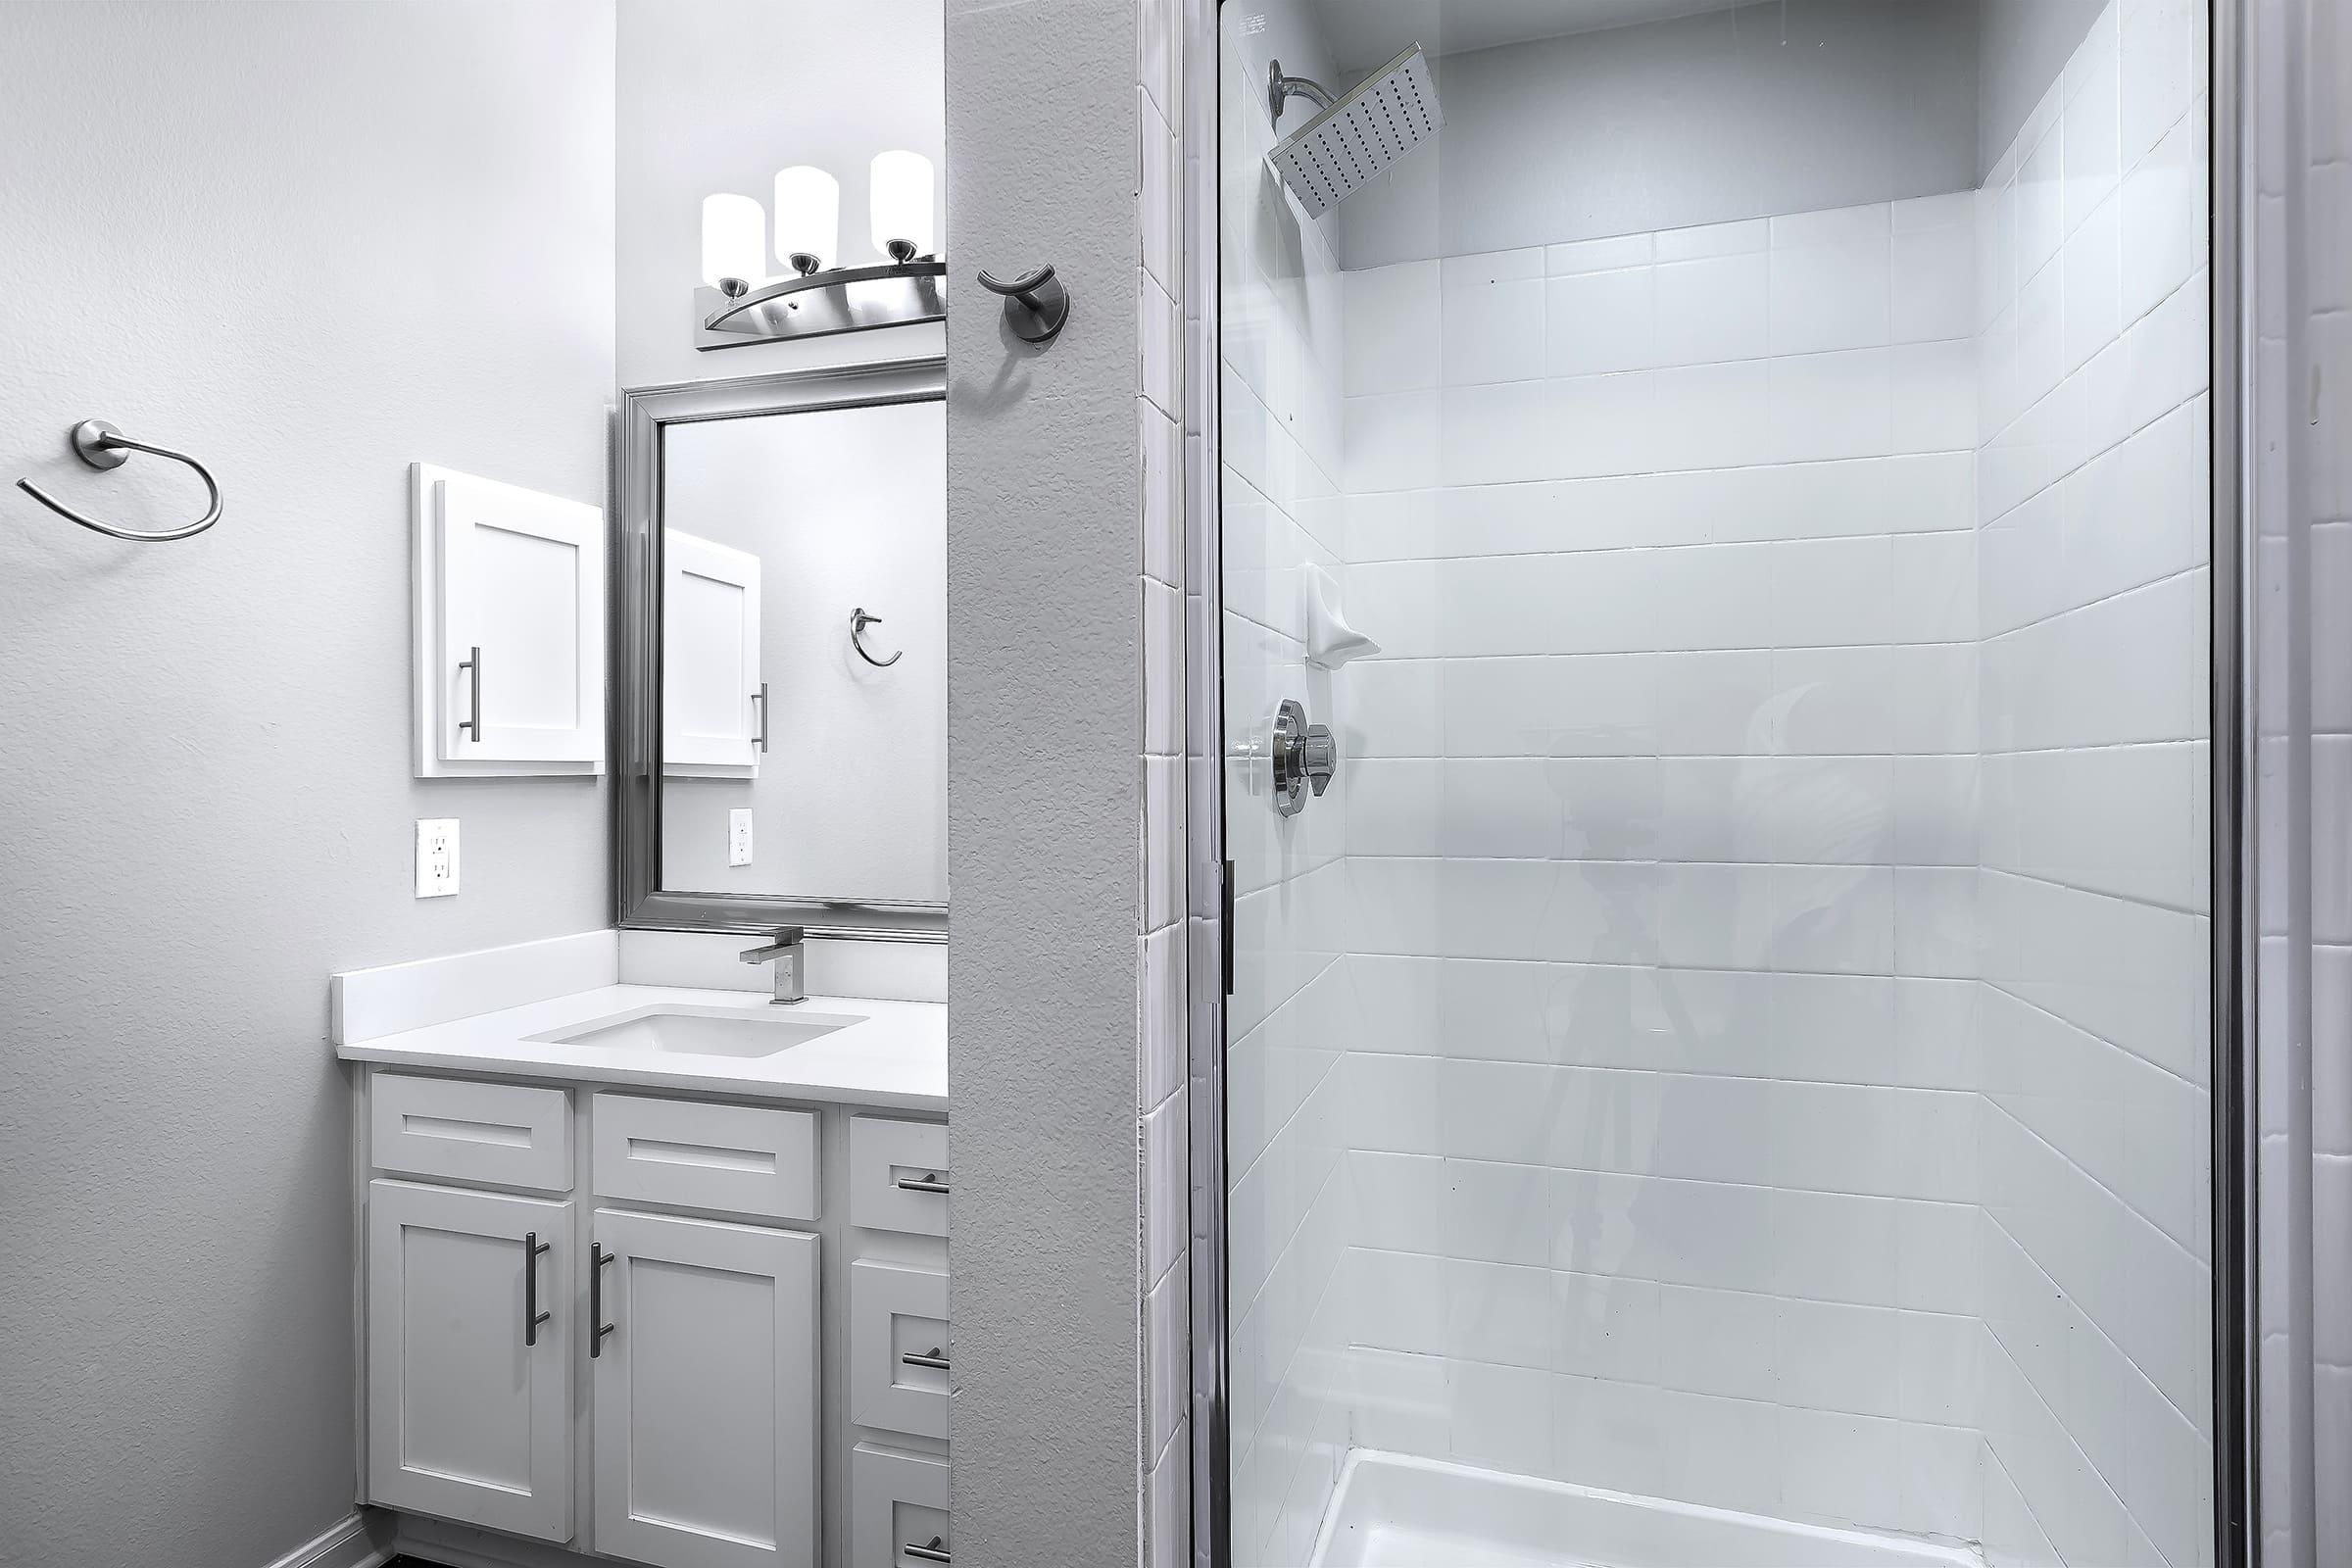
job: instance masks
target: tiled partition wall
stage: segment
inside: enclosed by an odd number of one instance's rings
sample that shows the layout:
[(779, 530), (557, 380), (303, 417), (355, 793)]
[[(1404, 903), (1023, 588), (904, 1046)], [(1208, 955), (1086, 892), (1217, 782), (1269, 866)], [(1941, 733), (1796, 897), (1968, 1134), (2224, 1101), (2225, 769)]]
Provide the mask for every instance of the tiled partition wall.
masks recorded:
[(1982, 365), (1980, 461), (1984, 979), (1979, 998), (1980, 1141), (1987, 1549), (1995, 1562), (2203, 1564), (2211, 1555), (2208, 1169), (2208, 319), (2204, 10), (2192, 0), (2117, 0), (2099, 20), (1986, 183), (1978, 212)]
[(1346, 671), (1346, 1119), (1355, 1443), (1741, 1509), (1974, 1538), (1981, 1523), (1975, 1392), (1976, 1102), (1968, 1073), (1976, 874), (1973, 195), (1961, 194), (1348, 272), (1346, 302), (1348, 608), (1385, 653)]
[[(1266, 721), (1284, 697), (1301, 701), (1315, 721), (1340, 726), (1345, 680), (1305, 663), (1299, 597), (1307, 565), (1340, 571), (1342, 278), (1324, 233), (1298, 209), (1263, 161), (1273, 141), (1262, 93), (1225, 95), (1221, 331), (1222, 501), (1226, 853), (1235, 867), (1234, 993), (1227, 1001), (1226, 1127), (1232, 1526), (1236, 1568), (1304, 1564), (1348, 1442), (1339, 1277), (1349, 1191), (1341, 1169), (1342, 927), (1342, 813), (1331, 796), (1298, 816), (1279, 817), (1267, 796)], [(1228, 41), (1227, 81), (1256, 77)]]
[(1183, 1568), (1191, 1560), (1191, 1262), (1189, 1035), (1190, 937), (1187, 904), (1187, 613), (1183, 462), (1186, 380), (1182, 325), (1188, 292), (1184, 281), (1183, 16), (1175, 0), (1139, 0), (1136, 183), (1140, 252), (1135, 281), (1142, 353), (1138, 376), (1140, 617), (1146, 698), (1141, 749), (1144, 811), (1139, 827), (1142, 900), (1139, 911), (1137, 1085), (1140, 1278), (1138, 1486), (1141, 1568)]

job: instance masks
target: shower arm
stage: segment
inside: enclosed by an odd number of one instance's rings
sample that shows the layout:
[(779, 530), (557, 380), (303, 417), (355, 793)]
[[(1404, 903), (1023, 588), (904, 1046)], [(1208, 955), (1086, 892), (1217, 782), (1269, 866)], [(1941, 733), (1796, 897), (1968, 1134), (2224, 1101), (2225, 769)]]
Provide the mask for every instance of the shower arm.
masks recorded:
[(1268, 96), (1270, 121), (1278, 123), (1288, 101), (1294, 97), (1304, 97), (1317, 106), (1318, 110), (1329, 110), (1335, 102), (1334, 95), (1309, 77), (1285, 75), (1277, 59), (1270, 63)]

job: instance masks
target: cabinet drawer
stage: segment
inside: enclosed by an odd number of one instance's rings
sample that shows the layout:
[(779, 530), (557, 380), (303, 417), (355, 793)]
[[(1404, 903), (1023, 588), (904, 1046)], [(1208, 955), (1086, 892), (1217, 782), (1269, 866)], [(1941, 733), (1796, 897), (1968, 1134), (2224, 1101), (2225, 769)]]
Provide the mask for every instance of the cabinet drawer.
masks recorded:
[(875, 1260), (857, 1260), (851, 1266), (850, 1403), (852, 1420), (859, 1425), (947, 1439), (952, 1346), (948, 1316), (949, 1277), (946, 1271)]
[(802, 1221), (815, 1221), (819, 1213), (815, 1116), (804, 1111), (657, 1099), (598, 1093), (591, 1104), (592, 1175), (596, 1194), (608, 1198)]
[(852, 1464), (853, 1560), (860, 1568), (931, 1568), (949, 1561), (952, 1551), (949, 1517), (951, 1467), (946, 1459), (892, 1450), (861, 1443), (854, 1447)]
[(377, 1072), (369, 1089), (369, 1153), (372, 1166), (384, 1171), (554, 1192), (568, 1192), (573, 1186), (571, 1129), (568, 1096), (564, 1090)]
[(948, 1235), (949, 1210), (948, 1125), (859, 1114), (850, 1119), (851, 1220), (855, 1226), (943, 1237)]

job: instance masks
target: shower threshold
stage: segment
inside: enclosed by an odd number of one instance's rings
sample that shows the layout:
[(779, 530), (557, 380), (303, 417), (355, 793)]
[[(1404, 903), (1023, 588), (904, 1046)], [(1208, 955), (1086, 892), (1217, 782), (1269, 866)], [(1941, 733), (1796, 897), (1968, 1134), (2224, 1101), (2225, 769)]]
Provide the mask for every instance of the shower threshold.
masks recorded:
[(1471, 1466), (1360, 1449), (1349, 1452), (1315, 1544), (1310, 1568), (1984, 1568), (1973, 1551), (1915, 1540), (1783, 1521), (1767, 1517), (1485, 1470)]

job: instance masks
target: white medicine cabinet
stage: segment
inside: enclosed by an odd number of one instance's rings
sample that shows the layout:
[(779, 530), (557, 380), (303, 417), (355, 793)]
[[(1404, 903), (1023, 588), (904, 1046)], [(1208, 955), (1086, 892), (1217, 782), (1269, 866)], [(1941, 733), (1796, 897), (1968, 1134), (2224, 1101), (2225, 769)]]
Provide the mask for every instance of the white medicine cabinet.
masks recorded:
[(768, 689), (760, 674), (761, 564), (759, 556), (668, 527), (663, 534), (662, 702), (662, 757), (665, 770), (673, 774), (747, 777), (756, 775), (760, 757), (769, 746)]
[(597, 507), (419, 463), (412, 466), (416, 770), (418, 777), (602, 773), (605, 765), (607, 547), (603, 510)]

